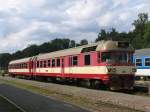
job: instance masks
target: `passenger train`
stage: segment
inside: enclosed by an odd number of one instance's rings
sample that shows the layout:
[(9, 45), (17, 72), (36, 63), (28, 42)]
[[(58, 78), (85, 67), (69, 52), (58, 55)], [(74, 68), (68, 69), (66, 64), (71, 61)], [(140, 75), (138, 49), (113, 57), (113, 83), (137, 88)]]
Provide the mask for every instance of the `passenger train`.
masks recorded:
[(91, 44), (77, 47), (48, 53), (42, 54), (35, 56), (22, 59), (14, 60), (9, 63), (9, 75), (14, 77), (17, 76), (23, 76), (33, 78), (46, 78), (54, 80), (61, 79), (67, 81), (73, 81), (78, 83), (83, 82), (87, 84), (88, 86), (93, 88), (98, 87), (106, 86), (108, 88), (112, 90), (116, 90), (125, 89), (129, 90), (133, 88), (134, 81), (135, 67), (133, 63), (132, 62), (134, 50), (132, 46), (127, 42), (119, 41), (113, 41), (109, 40), (107, 41), (100, 41), (96, 43)]
[(135, 63), (135, 65), (137, 69), (136, 73), (135, 74), (136, 80), (146, 80), (144, 81), (149, 80), (150, 80), (150, 48), (148, 48), (144, 49), (136, 50), (134, 54), (133, 63)]

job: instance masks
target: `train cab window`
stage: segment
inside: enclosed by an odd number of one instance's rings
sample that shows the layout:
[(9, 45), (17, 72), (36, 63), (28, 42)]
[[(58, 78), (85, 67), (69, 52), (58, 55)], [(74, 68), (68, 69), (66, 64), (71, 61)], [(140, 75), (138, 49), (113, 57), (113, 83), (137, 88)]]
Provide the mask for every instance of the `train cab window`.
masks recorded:
[(77, 66), (78, 64), (78, 57), (77, 56), (73, 56), (72, 60), (73, 62), (72, 61), (73, 66)]
[(57, 58), (57, 67), (60, 67), (60, 58)]
[(150, 58), (145, 58), (145, 66), (150, 66)]
[(48, 67), (52, 66), (51, 65), (51, 61), (49, 59), (48, 61)]
[(86, 65), (90, 65), (90, 54), (86, 55), (84, 57), (84, 64)]
[(101, 56), (102, 56), (102, 62), (107, 62), (111, 60), (111, 53), (109, 52), (103, 52)]
[(39, 61), (37, 61), (37, 68), (39, 68)]
[(44, 65), (45, 68), (46, 66), (46, 62), (45, 60), (43, 65)]
[(55, 67), (55, 59), (52, 59), (52, 67)]
[(40, 61), (40, 67), (43, 67), (43, 63), (44, 62)]
[(136, 59), (135, 62), (136, 66), (142, 66), (142, 59)]

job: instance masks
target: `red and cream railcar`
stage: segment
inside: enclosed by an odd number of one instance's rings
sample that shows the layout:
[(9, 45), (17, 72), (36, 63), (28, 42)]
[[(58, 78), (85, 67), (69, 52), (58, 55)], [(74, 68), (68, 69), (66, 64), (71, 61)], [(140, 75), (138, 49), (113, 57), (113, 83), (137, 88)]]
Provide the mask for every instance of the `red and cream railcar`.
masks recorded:
[[(35, 77), (41, 76), (44, 77), (49, 77), (55, 78), (57, 77), (65, 79), (83, 80), (87, 80), (89, 81), (89, 85), (93, 86), (97, 86), (97, 84), (105, 85), (112, 89), (129, 89), (133, 88), (135, 67), (132, 63), (132, 57), (134, 50), (127, 42), (109, 41), (100, 41), (100, 42), (92, 44), (64, 50), (48, 53), (44, 54), (40, 54), (36, 56), (30, 58), (20, 59), (22, 60), (11, 61), (9, 65), (9, 73), (15, 75), (27, 75)], [(26, 68), (21, 68), (23, 63), (26, 63)], [(14, 66), (16, 65), (17, 67)]]
[(18, 75), (30, 75), (31, 68), (30, 63), (30, 58), (23, 58), (25, 59), (15, 60), (10, 62), (9, 65), (9, 71), (8, 69), (9, 73), (11, 73), (13, 76)]

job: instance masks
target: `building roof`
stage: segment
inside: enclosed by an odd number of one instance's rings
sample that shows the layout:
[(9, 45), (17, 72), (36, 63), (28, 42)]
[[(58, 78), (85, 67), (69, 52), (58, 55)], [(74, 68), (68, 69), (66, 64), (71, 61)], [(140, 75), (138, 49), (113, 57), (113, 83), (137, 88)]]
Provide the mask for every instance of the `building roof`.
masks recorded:
[(143, 49), (135, 50), (134, 56), (150, 56), (150, 48), (147, 48)]

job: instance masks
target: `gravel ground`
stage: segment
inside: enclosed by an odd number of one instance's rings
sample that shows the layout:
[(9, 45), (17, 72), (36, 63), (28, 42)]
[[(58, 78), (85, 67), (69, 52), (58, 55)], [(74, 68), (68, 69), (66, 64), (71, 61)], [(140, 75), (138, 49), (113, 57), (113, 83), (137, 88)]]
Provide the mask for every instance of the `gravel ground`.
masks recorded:
[[(139, 96), (113, 92), (96, 90), (89, 89), (78, 87), (70, 86), (66, 85), (62, 85), (50, 83), (46, 83), (35, 81), (26, 80), (20, 79), (16, 79), (8, 77), (0, 77), (1, 80), (10, 82), (11, 81), (20, 84), (33, 85), (31, 86), (39, 87), (46, 90), (50, 91), (49, 96), (55, 98), (59, 98), (65, 101), (67, 100), (60, 97), (61, 95), (66, 96), (74, 98), (79, 98), (85, 100), (85, 102), (86, 106), (83, 104), (85, 107), (90, 108), (92, 111), (95, 110), (95, 112), (137, 112), (136, 110), (144, 111), (149, 112), (150, 110), (150, 97)], [(94, 105), (91, 105), (92, 104)]]

